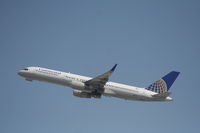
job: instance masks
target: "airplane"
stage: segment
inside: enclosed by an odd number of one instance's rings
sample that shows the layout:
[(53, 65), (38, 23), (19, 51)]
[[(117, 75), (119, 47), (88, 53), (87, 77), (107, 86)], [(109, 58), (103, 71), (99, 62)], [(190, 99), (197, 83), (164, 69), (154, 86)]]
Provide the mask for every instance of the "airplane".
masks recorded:
[(68, 73), (63, 72), (40, 67), (28, 67), (24, 69), (19, 71), (18, 74), (23, 77), (28, 81), (30, 81), (34, 80), (52, 83), (65, 86), (70, 87), (73, 89), (73, 95), (77, 97), (84, 98), (101, 98), (102, 94), (104, 96), (120, 98), (127, 100), (149, 101), (170, 101), (174, 100), (170, 97), (171, 92), (169, 92), (169, 90), (172, 85), (180, 73), (180, 72), (173, 71), (169, 73), (160, 79), (156, 81), (147, 87), (145, 88), (136, 87), (128, 85), (112, 82), (109, 81), (109, 78), (114, 71), (117, 66), (117, 64), (115, 64), (110, 70), (94, 78)]

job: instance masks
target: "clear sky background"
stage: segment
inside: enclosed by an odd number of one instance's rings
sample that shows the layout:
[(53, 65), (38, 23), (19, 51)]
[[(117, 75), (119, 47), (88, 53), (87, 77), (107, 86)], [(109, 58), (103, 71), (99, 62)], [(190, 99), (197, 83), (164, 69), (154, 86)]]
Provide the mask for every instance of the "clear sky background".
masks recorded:
[[(0, 133), (99, 133), (110, 132), (117, 133), (131, 133), (135, 132), (140, 133), (178, 133), (199, 132), (200, 128), (200, 89), (199, 85), (200, 81), (200, 13), (200, 2), (196, 0), (103, 0), (58, 0), (52, 1), (48, 0), (12, 0), (0, 0), (0, 58), (1, 64), (0, 75)], [(121, 83), (142, 87), (146, 87), (153, 82), (169, 72), (173, 70), (182, 72), (173, 85), (171, 89), (174, 102), (150, 102), (128, 101), (122, 99), (102, 97), (102, 99), (82, 99), (73, 96), (71, 88), (36, 81), (28, 82), (17, 75), (18, 71), (28, 66), (39, 66), (93, 77), (103, 73), (112, 67), (115, 63), (119, 64), (115, 72), (111, 77), (110, 80)]]

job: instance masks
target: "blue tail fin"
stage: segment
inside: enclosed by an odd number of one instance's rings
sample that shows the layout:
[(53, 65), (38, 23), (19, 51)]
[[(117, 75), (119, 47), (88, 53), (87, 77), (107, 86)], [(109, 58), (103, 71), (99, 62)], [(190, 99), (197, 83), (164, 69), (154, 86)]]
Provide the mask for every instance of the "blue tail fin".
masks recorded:
[(163, 77), (159, 80), (155, 82), (146, 88), (148, 90), (153, 91), (159, 93), (163, 93), (168, 91), (178, 76), (180, 72), (177, 72), (173, 71), (169, 73)]

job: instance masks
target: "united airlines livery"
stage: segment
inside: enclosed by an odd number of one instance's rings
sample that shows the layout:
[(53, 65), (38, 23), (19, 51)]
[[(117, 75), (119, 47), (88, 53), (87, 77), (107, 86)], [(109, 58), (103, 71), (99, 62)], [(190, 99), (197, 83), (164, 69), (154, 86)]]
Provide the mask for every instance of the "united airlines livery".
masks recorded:
[(104, 96), (108, 96), (120, 98), (130, 100), (151, 101), (172, 101), (172, 98), (168, 96), (172, 93), (168, 91), (178, 76), (180, 72), (173, 71), (169, 73), (163, 77), (159, 80), (156, 81), (147, 87), (145, 88), (141, 88), (113, 82), (108, 82), (109, 78), (114, 71), (117, 65), (118, 64), (115, 64), (112, 69), (111, 69), (103, 74), (98, 76), (94, 78), (87, 77), (69, 73), (38, 67), (28, 67), (24, 69), (19, 71), (18, 74), (23, 77), (28, 81), (36, 80), (41, 81), (57, 84), (70, 87), (73, 88), (73, 95), (82, 98), (101, 98), (102, 94)]

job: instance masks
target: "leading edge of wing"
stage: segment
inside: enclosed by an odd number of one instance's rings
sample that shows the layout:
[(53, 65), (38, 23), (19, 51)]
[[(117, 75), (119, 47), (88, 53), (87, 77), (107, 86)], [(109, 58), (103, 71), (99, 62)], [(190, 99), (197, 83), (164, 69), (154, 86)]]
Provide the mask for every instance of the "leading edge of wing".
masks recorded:
[(104, 86), (109, 79), (110, 75), (113, 73), (116, 68), (117, 64), (115, 64), (110, 70), (100, 75), (85, 82), (86, 85), (89, 86), (93, 86), (93, 88), (97, 88), (95, 87), (98, 86), (101, 88)]

